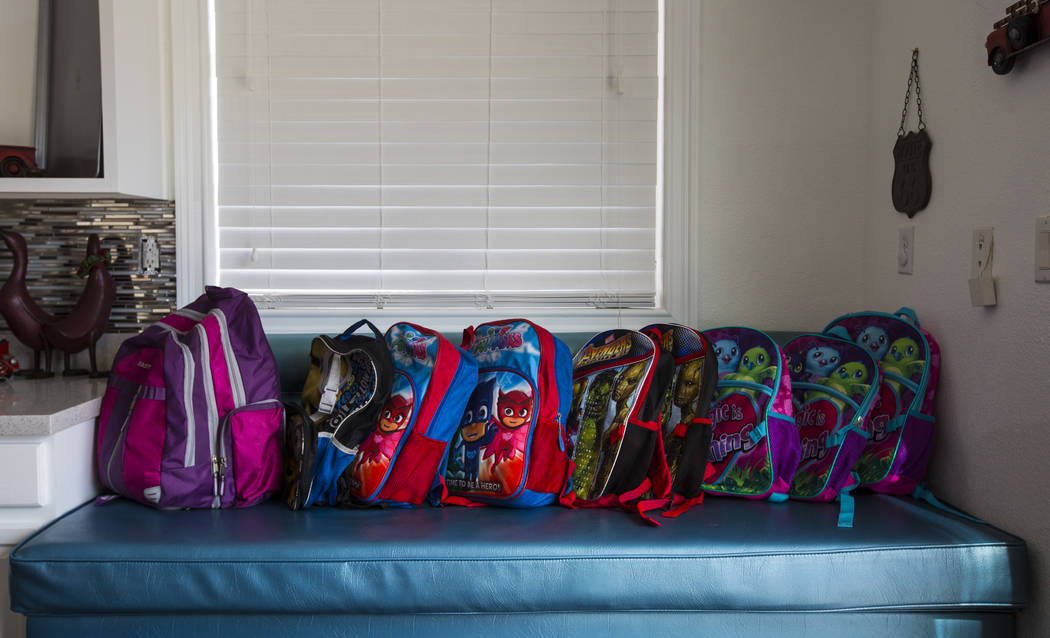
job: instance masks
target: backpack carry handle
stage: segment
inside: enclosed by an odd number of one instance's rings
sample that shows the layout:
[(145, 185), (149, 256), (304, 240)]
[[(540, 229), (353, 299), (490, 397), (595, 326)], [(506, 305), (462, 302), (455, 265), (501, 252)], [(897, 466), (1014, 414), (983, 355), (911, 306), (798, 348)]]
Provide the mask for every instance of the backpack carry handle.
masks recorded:
[(837, 325), (826, 331), (826, 334), (848, 341), (853, 341), (849, 334), (845, 327)]
[(917, 327), (920, 326), (919, 320), (915, 311), (909, 307), (902, 307), (894, 313), (894, 315), (907, 320)]
[(364, 325), (368, 326), (379, 340), (383, 340), (384, 336), (377, 328), (374, 324), (367, 319), (361, 319), (345, 330), (338, 338), (340, 340), (346, 340), (357, 330)]

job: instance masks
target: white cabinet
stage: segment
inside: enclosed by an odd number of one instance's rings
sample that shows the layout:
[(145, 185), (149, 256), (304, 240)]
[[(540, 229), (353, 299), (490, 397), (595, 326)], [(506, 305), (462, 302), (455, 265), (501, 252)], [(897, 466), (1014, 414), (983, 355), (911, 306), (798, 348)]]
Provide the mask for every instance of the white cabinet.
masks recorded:
[(20, 638), (25, 635), (24, 618), (10, 611), (7, 585), (8, 555), (13, 547), (42, 526), (95, 496), (99, 489), (94, 466), (94, 447), (95, 421), (107, 383), (106, 379), (56, 377), (51, 379), (33, 380), (17, 378), (0, 388), (0, 638)]
[(104, 167), (103, 178), (0, 178), (0, 198), (101, 198), (124, 197), (172, 199), (170, 61), (170, 5), (168, 0), (99, 0)]

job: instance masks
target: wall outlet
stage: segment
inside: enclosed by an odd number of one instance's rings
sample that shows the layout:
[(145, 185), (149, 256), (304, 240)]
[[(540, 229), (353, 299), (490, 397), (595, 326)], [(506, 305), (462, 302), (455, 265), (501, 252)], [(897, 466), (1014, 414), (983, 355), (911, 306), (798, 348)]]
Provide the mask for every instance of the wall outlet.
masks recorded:
[(156, 238), (151, 235), (140, 235), (139, 240), (139, 271), (141, 275), (151, 277), (157, 275), (159, 270), (159, 247)]
[(971, 264), (969, 285), (972, 306), (992, 306), (997, 304), (995, 281), (992, 274), (994, 231), (993, 227), (980, 227), (973, 230), (971, 254)]
[(913, 271), (914, 247), (914, 226), (899, 227), (899, 235), (897, 259), (898, 265), (898, 273), (911, 275)]

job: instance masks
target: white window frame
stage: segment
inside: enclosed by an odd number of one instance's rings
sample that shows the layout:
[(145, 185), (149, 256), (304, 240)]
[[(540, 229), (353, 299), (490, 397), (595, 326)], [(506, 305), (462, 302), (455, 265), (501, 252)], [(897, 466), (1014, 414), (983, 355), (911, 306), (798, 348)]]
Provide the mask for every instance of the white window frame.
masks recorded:
[[(699, 318), (700, 156), (699, 150), (701, 66), (700, 62), (701, 4), (692, 0), (665, 0), (662, 55), (664, 65), (663, 151), (657, 168), (662, 171), (662, 224), (657, 230), (660, 279), (657, 288), (658, 307), (651, 309), (531, 309), (520, 311), (552, 331), (594, 332), (614, 327), (637, 328), (653, 322), (674, 322), (696, 326)], [(216, 202), (215, 193), (217, 157), (213, 141), (215, 83), (209, 46), (210, 22), (206, 0), (171, 2), (174, 169), (176, 210), (176, 247), (177, 303), (181, 306), (193, 301), (217, 275), (217, 233), (206, 230), (216, 228)], [(396, 321), (412, 320), (441, 331), (457, 331), (469, 324), (515, 315), (514, 308), (476, 309), (372, 309), (348, 308), (344, 310), (261, 310), (265, 330), (276, 333), (337, 333), (360, 315), (365, 315), (382, 328)]]

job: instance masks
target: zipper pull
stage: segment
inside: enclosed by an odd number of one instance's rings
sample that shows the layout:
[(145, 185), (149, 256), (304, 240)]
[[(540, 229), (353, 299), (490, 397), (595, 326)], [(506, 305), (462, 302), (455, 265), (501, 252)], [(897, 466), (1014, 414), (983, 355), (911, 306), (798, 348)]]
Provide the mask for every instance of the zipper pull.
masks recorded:
[(221, 507), (221, 498), (219, 495), (219, 459), (217, 456), (213, 456), (211, 460), (212, 465), (213, 483), (213, 495), (212, 508), (217, 509)]
[(225, 478), (227, 465), (227, 461), (225, 457), (220, 457), (219, 460), (220, 474), (222, 478), (219, 482), (219, 490), (220, 500), (224, 496), (225, 488)]

